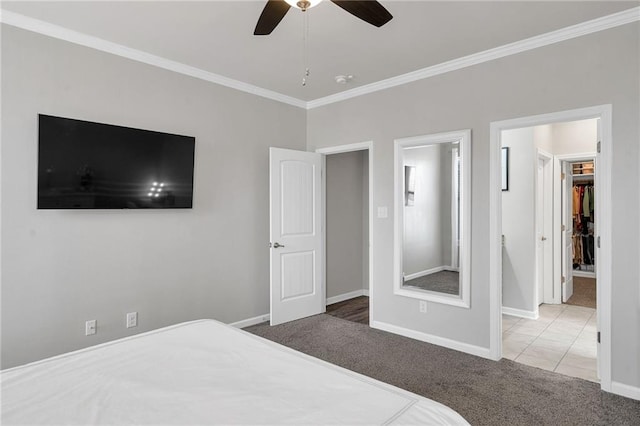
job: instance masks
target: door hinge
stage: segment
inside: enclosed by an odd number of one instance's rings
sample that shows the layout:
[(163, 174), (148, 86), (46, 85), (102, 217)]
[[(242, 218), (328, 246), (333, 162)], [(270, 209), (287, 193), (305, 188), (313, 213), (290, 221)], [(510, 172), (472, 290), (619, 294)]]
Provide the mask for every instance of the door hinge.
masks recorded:
[(566, 229), (566, 227), (563, 223), (561, 226), (561, 231), (565, 231)]
[(561, 283), (563, 283), (564, 285), (565, 281), (565, 277), (563, 276), (561, 276)]
[(597, 247), (600, 248), (601, 243), (600, 236), (598, 236), (597, 239)]
[(598, 141), (597, 144), (597, 153), (600, 153), (601, 151), (601, 141)]
[(561, 179), (564, 180), (565, 178), (566, 177), (564, 172), (562, 173), (561, 174)]
[(599, 330), (597, 333), (597, 343), (601, 343), (601, 334)]

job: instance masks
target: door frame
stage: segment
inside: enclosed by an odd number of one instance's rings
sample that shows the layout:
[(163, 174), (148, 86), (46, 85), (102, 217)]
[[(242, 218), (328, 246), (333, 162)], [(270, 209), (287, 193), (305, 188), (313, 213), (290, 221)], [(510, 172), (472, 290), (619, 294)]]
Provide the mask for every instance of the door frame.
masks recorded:
[(369, 327), (374, 322), (374, 308), (373, 297), (374, 287), (373, 258), (374, 243), (373, 234), (373, 174), (373, 164), (374, 156), (373, 141), (367, 141), (352, 144), (339, 145), (316, 149), (316, 153), (323, 154), (322, 159), (322, 230), (322, 239), (323, 243), (322, 252), (323, 260), (325, 267), (323, 274), (325, 281), (325, 286), (324, 295), (325, 301), (324, 305), (326, 311), (326, 156), (334, 154), (359, 151), (368, 151), (368, 237), (369, 245), (368, 249), (369, 301)]
[(555, 123), (597, 118), (601, 119), (600, 149), (597, 165), (599, 171), (596, 192), (596, 208), (599, 213), (596, 217), (596, 226), (601, 248), (596, 248), (596, 270), (598, 307), (597, 311), (598, 329), (601, 334), (600, 348), (598, 363), (602, 390), (611, 392), (611, 294), (612, 262), (611, 237), (612, 219), (611, 199), (612, 187), (611, 183), (612, 161), (612, 104), (596, 106), (492, 122), (490, 124), (490, 166), (489, 211), (490, 223), (489, 229), (490, 263), (489, 267), (490, 303), (490, 357), (495, 360), (502, 359), (502, 317), (501, 313), (502, 299), (502, 262), (501, 239), (502, 230), (501, 173), (501, 141), (502, 131), (512, 129)]
[[(535, 240), (535, 272), (534, 299), (536, 304), (533, 310), (537, 314), (540, 300), (544, 303), (553, 303), (554, 287), (553, 288), (554, 276), (554, 265), (544, 265), (546, 273), (551, 273), (551, 280), (548, 281), (542, 276), (543, 284), (542, 294), (539, 294), (539, 280), (542, 278), (538, 276), (540, 258), (538, 256), (538, 222), (540, 218), (538, 216), (538, 199), (539, 191), (542, 191), (542, 195), (544, 199), (543, 210), (544, 227), (547, 228), (551, 222), (551, 231), (549, 234), (549, 247), (546, 249), (551, 251), (550, 261), (554, 262), (554, 247), (555, 233), (553, 227), (554, 214), (553, 207), (554, 190), (553, 179), (554, 158), (552, 154), (540, 149), (536, 149), (536, 155), (535, 159), (536, 163), (536, 175), (534, 181), (534, 206)], [(541, 159), (545, 162), (543, 173), (543, 181), (544, 188), (540, 188), (538, 184), (539, 162)], [(545, 268), (551, 267), (550, 271)]]
[[(561, 223), (562, 225), (562, 208), (566, 200), (562, 200), (562, 187), (564, 183), (561, 177), (562, 169), (562, 164), (565, 162), (570, 163), (576, 161), (591, 160), (596, 161), (597, 152), (584, 152), (586, 153), (564, 154), (554, 155), (554, 224), (558, 224), (554, 228), (554, 239), (553, 243), (554, 251), (554, 303), (562, 304), (562, 284), (561, 279), (562, 273), (562, 269), (561, 265), (563, 252), (566, 248), (562, 246)], [(594, 186), (598, 176), (599, 170), (594, 169)], [(596, 287), (599, 282), (596, 281)], [(600, 304), (598, 303), (598, 309)]]

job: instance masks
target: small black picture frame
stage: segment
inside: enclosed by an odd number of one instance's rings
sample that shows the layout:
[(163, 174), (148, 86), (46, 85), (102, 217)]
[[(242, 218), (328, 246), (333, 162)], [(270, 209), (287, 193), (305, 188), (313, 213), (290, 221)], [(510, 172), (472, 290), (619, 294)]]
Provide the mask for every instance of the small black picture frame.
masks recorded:
[(501, 154), (501, 163), (502, 167), (501, 171), (502, 185), (502, 191), (509, 191), (509, 147), (502, 147)]

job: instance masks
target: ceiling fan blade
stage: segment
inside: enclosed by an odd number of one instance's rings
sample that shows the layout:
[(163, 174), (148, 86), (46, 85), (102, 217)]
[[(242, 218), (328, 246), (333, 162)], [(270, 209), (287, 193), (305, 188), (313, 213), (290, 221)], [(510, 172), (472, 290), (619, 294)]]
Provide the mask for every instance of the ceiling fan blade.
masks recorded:
[(381, 27), (393, 18), (391, 14), (377, 1), (373, 0), (364, 0), (360, 1), (348, 0), (331, 0), (332, 2), (353, 15), (377, 27)]
[(254, 35), (267, 35), (271, 33), (280, 22), (288, 11), (291, 6), (283, 0), (268, 0), (258, 20), (256, 27), (254, 31)]

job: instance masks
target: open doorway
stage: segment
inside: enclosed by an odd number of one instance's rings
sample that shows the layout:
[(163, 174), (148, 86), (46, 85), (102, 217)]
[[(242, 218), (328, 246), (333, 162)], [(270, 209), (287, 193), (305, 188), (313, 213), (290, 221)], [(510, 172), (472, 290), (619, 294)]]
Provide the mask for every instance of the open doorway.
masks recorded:
[(326, 313), (343, 319), (368, 325), (370, 321), (370, 198), (370, 145), (366, 143), (324, 149), (318, 152), (324, 153), (324, 187), (325, 207)]
[(595, 235), (598, 212), (595, 203), (597, 180), (595, 167), (599, 137), (599, 118), (593, 118), (503, 130), (501, 136), (502, 147), (509, 150), (509, 188), (502, 193), (502, 233), (503, 237), (502, 292), (502, 356), (524, 364), (592, 381), (598, 382), (598, 364)]

